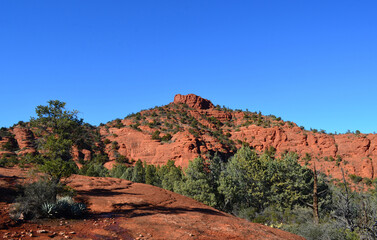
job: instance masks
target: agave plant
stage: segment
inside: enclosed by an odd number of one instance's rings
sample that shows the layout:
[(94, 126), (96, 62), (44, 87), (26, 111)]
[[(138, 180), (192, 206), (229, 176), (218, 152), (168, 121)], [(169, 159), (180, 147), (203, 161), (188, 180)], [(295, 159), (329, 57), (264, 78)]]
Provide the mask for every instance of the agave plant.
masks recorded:
[(43, 214), (48, 216), (49, 217), (54, 217), (57, 213), (57, 204), (53, 203), (43, 203), (42, 206), (42, 210)]

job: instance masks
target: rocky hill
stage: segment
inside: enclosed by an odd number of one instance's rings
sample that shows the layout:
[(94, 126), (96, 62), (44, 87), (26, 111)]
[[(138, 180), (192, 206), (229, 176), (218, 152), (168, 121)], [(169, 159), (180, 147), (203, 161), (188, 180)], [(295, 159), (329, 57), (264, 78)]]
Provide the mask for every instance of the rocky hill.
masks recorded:
[[(348, 173), (371, 179), (375, 178), (377, 171), (377, 136), (373, 134), (328, 134), (316, 131), (308, 131), (292, 122), (283, 120), (273, 115), (265, 116), (260, 113), (230, 109), (216, 105), (207, 100), (193, 94), (185, 95), (177, 94), (171, 104), (141, 111), (121, 119), (117, 119), (101, 125), (97, 128), (92, 129), (93, 133), (97, 132), (94, 149), (75, 150), (75, 156), (82, 161), (89, 160), (95, 151), (102, 151), (108, 155), (110, 160), (104, 165), (109, 168), (120, 158), (132, 164), (132, 160), (140, 159), (150, 164), (164, 164), (170, 159), (175, 160), (176, 164), (184, 167), (188, 166), (189, 161), (198, 156), (204, 157), (218, 152), (225, 156), (231, 156), (242, 144), (246, 144), (261, 152), (268, 150), (276, 151), (277, 156), (287, 151), (292, 151), (298, 153), (303, 164), (316, 165), (317, 169), (336, 178), (341, 178), (341, 167)], [(9, 129), (1, 129), (0, 136), (1, 155), (23, 155), (36, 152), (35, 146), (38, 133), (29, 128), (27, 123), (21, 123)]]

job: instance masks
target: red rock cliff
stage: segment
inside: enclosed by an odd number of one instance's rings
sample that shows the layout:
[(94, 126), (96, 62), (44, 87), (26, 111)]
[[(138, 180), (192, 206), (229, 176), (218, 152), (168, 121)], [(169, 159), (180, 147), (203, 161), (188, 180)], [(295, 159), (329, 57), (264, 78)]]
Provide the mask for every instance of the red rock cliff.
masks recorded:
[[(315, 133), (301, 129), (293, 123), (255, 113), (218, 109), (209, 101), (193, 94), (183, 95), (177, 94), (172, 104), (149, 110), (142, 111), (133, 117), (121, 120), (122, 127), (118, 127), (111, 123), (99, 128), (103, 141), (118, 142), (116, 150), (112, 144), (107, 144), (104, 150), (113, 161), (119, 153), (129, 159), (145, 161), (154, 164), (164, 164), (169, 160), (175, 160), (177, 165), (187, 168), (189, 161), (198, 156), (204, 156), (217, 151), (229, 156), (235, 152), (231, 146), (240, 147), (242, 143), (247, 143), (252, 147), (261, 152), (272, 146), (276, 149), (277, 156), (286, 151), (297, 152), (302, 159), (306, 154), (310, 154), (318, 169), (327, 174), (337, 178), (341, 178), (341, 167), (349, 174), (355, 174), (363, 177), (376, 178), (377, 174), (377, 134), (345, 134), (333, 135), (322, 133)], [(33, 132), (24, 128), (15, 127), (12, 132), (21, 149), (15, 153), (19, 155), (29, 152), (34, 152), (33, 143)], [(151, 136), (156, 131), (160, 131), (160, 137), (170, 134), (172, 139), (166, 141), (153, 140)], [(90, 160), (91, 152), (83, 151), (86, 160)], [(339, 156), (343, 159), (339, 163), (335, 159)], [(180, 103), (187, 104), (190, 108), (180, 105)], [(109, 168), (114, 161), (107, 164)]]
[(214, 108), (214, 105), (209, 100), (202, 98), (199, 96), (192, 94), (185, 95), (177, 94), (174, 98), (174, 103), (177, 104), (181, 103), (186, 104), (190, 107), (192, 108), (199, 109), (207, 109)]

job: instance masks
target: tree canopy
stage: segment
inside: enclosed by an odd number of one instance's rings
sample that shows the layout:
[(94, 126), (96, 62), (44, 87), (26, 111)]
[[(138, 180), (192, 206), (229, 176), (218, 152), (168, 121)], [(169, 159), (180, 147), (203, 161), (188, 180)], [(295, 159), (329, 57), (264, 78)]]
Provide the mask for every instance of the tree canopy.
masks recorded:
[(78, 111), (75, 110), (71, 111), (65, 109), (65, 103), (58, 100), (50, 100), (46, 106), (40, 105), (36, 107), (37, 118), (31, 118), (31, 126), (39, 131), (40, 135), (38, 146), (39, 154), (37, 162), (41, 163), (40, 168), (42, 171), (49, 175), (52, 180), (59, 182), (61, 178), (67, 177), (76, 172), (77, 171), (77, 167), (72, 158), (72, 149), (73, 145), (82, 142), (80, 135), (83, 131), (83, 120), (78, 118)]

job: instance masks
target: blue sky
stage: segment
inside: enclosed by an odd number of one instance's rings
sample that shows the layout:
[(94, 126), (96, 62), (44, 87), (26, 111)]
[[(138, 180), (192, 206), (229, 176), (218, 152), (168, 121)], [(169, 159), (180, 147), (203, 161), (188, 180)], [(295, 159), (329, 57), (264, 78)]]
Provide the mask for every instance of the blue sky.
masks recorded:
[(58, 99), (67, 103), (67, 108), (79, 110), (82, 118), (93, 125), (124, 117), (130, 113), (171, 102), (177, 93), (183, 94), (194, 93), (210, 100), (214, 103), (236, 109), (247, 109), (278, 116), (309, 128), (323, 129), (329, 132), (359, 131), (366, 133), (377, 131), (376, 91), (377, 87), (377, 1), (304, 1), (300, 0), (252, 1), (214, 1), (206, 0), (174, 1), (156, 0), (120, 1), (30, 1), (15, 1), (0, 1), (0, 63), (1, 109), (0, 126), (9, 126), (21, 120), (28, 121), (36, 106), (45, 104), (49, 99)]

